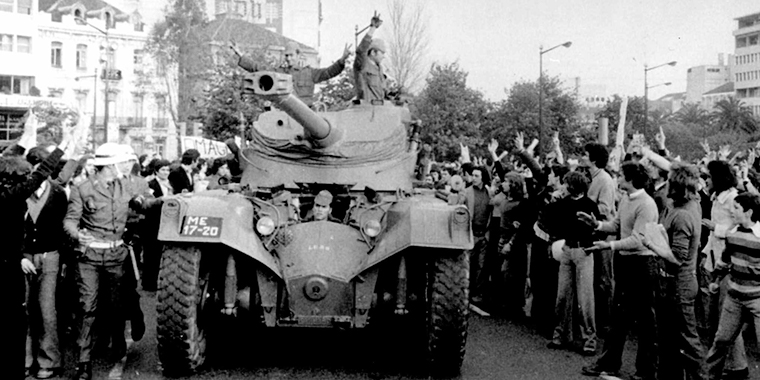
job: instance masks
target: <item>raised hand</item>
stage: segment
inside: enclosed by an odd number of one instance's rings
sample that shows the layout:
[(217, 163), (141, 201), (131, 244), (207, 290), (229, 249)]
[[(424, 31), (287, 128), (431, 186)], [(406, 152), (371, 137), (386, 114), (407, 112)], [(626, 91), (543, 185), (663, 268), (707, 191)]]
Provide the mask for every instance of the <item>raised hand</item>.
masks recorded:
[(711, 150), (708, 142), (706, 140), (701, 142), (700, 141), (700, 145), (705, 152), (707, 154), (711, 153)]
[(498, 145), (499, 145), (496, 139), (491, 139), (487, 147), (488, 151), (495, 155), (497, 148), (498, 150)]
[(521, 132), (517, 132), (517, 133), (514, 139), (514, 143), (516, 150), (521, 151), (525, 150), (524, 143), (524, 134)]
[(351, 49), (352, 45), (350, 44), (346, 44), (344, 48), (344, 50), (341, 60), (344, 61), (353, 54), (353, 51)]
[(538, 139), (534, 139), (530, 142), (532, 143), (525, 149), (532, 155), (534, 155), (534, 151), (536, 146), (538, 145), (539, 141)]
[(720, 159), (722, 160), (726, 160), (730, 154), (731, 153), (731, 149), (730, 145), (727, 144), (720, 147), (719, 154)]
[(380, 13), (379, 15), (376, 11), (374, 14), (374, 15), (371, 20), (370, 26), (375, 28), (379, 28), (382, 24), (383, 21), (380, 18)]

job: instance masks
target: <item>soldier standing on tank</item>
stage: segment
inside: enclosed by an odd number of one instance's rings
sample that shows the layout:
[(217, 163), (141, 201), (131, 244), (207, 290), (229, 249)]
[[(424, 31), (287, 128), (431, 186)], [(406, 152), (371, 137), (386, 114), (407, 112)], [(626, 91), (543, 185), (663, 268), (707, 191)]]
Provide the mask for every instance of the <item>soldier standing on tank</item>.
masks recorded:
[(358, 100), (368, 100), (370, 103), (374, 101), (381, 101), (385, 98), (386, 92), (386, 80), (382, 65), (382, 61), (385, 57), (386, 48), (383, 40), (372, 37), (375, 31), (382, 23), (379, 14), (372, 17), (369, 29), (357, 47), (353, 68), (354, 68), (355, 84)]
[(280, 66), (274, 67), (257, 63), (254, 59), (242, 53), (235, 42), (231, 42), (230, 46), (233, 51), (238, 57), (238, 66), (250, 72), (269, 70), (292, 75), (293, 88), (295, 95), (299, 98), (306, 104), (311, 107), (314, 101), (314, 90), (315, 84), (326, 81), (339, 75), (344, 69), (347, 58), (352, 54), (350, 45), (345, 46), (343, 55), (334, 63), (326, 68), (314, 68), (299, 65), (300, 48), (296, 42), (292, 41), (287, 43)]
[(161, 203), (148, 193), (139, 193), (133, 183), (120, 174), (119, 164), (133, 158), (114, 148), (112, 144), (105, 144), (96, 151), (95, 165), (97, 173), (87, 181), (72, 189), (67, 214), (64, 220), (64, 228), (67, 234), (79, 242), (81, 254), (77, 261), (79, 272), (78, 281), (83, 314), (81, 321), (77, 344), (79, 348), (78, 369), (75, 379), (88, 380), (92, 379), (91, 351), (95, 341), (92, 329), (97, 312), (100, 290), (109, 295), (113, 312), (112, 327), (106, 331), (122, 332), (113, 334), (112, 355), (117, 363), (126, 355), (126, 343), (123, 335), (125, 323), (122, 301), (122, 278), (124, 274), (124, 263), (130, 251), (122, 239), (130, 206), (142, 212)]

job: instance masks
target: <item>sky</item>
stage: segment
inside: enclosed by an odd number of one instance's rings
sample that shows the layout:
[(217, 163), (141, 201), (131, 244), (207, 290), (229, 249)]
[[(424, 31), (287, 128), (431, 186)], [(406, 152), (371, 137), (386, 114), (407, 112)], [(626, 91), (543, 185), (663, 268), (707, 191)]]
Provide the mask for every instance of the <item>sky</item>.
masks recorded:
[[(760, 3), (756, 0), (444, 0), (406, 0), (410, 3), (424, 1), (430, 42), (425, 71), (434, 62), (443, 63), (458, 62), (460, 68), (469, 73), (468, 86), (483, 92), (488, 99), (496, 101), (506, 98), (506, 89), (519, 80), (537, 80), (539, 73), (539, 46), (547, 49), (571, 40), (573, 46), (566, 48), (560, 47), (543, 55), (544, 74), (565, 79), (580, 77), (581, 86), (605, 86), (607, 96), (614, 94), (638, 96), (644, 95), (644, 68), (676, 60), (678, 65), (649, 70), (648, 86), (669, 82), (673, 85), (650, 88), (649, 98), (654, 99), (669, 93), (685, 91), (687, 69), (694, 66), (718, 64), (718, 54), (723, 53), (726, 60), (734, 50), (733, 32), (737, 26), (735, 18), (760, 12)], [(340, 56), (346, 43), (354, 43), (355, 26), (362, 28), (368, 24), (375, 10), (383, 17), (388, 14), (386, 0), (322, 0), (323, 17), (320, 54), (324, 63), (332, 62)], [(389, 29), (382, 26), (375, 34), (382, 39)]]

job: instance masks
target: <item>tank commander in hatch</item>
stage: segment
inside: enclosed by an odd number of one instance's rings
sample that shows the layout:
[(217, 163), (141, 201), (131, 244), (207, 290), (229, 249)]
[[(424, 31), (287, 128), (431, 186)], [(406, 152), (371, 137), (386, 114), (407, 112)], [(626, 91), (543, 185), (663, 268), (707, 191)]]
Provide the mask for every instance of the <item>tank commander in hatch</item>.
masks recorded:
[(293, 88), (295, 95), (299, 98), (306, 104), (311, 107), (314, 101), (314, 88), (316, 83), (324, 82), (338, 75), (344, 70), (346, 59), (352, 54), (351, 45), (346, 45), (342, 56), (334, 63), (326, 68), (312, 68), (308, 66), (300, 66), (299, 61), (300, 49), (297, 43), (293, 41), (288, 42), (284, 51), (282, 60), (277, 67), (257, 62), (249, 55), (244, 55), (234, 41), (230, 41), (230, 47), (238, 57), (238, 65), (245, 70), (251, 72), (269, 70), (292, 75)]
[(382, 23), (379, 14), (375, 13), (371, 20), (369, 28), (367, 32), (357, 47), (356, 52), (356, 57), (353, 64), (355, 84), (358, 100), (367, 100), (369, 104), (373, 101), (382, 101), (386, 96), (386, 77), (383, 71), (382, 62), (385, 57), (386, 47), (385, 43), (382, 39), (373, 38), (373, 34)]
[(328, 190), (321, 190), (315, 198), (313, 208), (309, 212), (305, 220), (306, 221), (329, 221), (339, 223), (342, 222), (331, 215), (332, 210), (331, 205), (333, 200), (333, 196)]

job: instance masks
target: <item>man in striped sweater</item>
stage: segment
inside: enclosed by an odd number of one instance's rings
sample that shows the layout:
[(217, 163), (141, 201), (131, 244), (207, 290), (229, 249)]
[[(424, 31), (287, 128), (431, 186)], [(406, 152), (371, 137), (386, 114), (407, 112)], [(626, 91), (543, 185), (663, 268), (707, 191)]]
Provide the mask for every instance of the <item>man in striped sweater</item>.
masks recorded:
[[(754, 322), (760, 342), (760, 305), (760, 196), (748, 193), (743, 193), (735, 197), (730, 212), (731, 217), (736, 225), (726, 236), (726, 247), (721, 258), (715, 265), (716, 272), (724, 275), (728, 271), (728, 291), (723, 303), (717, 331), (707, 358), (707, 364), (709, 379), (720, 379), (725, 365), (727, 356), (734, 341), (741, 333), (743, 322)], [(717, 290), (717, 283), (709, 285)]]

